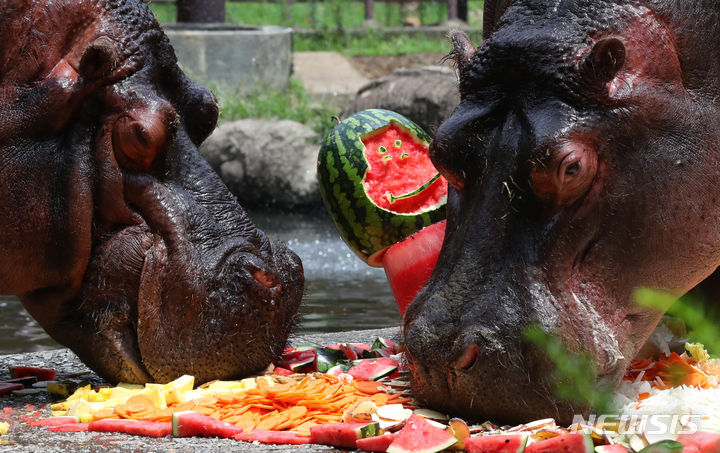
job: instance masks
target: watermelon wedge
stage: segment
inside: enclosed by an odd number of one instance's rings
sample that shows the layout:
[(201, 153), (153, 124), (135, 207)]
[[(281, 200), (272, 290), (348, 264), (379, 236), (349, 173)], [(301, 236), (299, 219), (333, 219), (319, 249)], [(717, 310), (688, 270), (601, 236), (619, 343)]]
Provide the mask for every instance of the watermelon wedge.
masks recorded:
[(79, 420), (79, 418), (75, 416), (63, 416), (59, 417), (53, 417), (34, 421), (28, 424), (34, 427), (49, 427), (67, 424), (73, 423), (77, 423)]
[(38, 381), (50, 381), (55, 379), (57, 374), (56, 370), (51, 369), (34, 367), (22, 366), (9, 366), (9, 371), (12, 378), (20, 378), (30, 376), (36, 377)]
[(433, 426), (423, 419), (413, 414), (408, 419), (404, 427), (398, 432), (396, 437), (387, 449), (387, 453), (434, 453), (445, 449), (453, 445), (457, 442), (455, 436), (442, 429)]
[(310, 439), (312, 443), (341, 447), (355, 448), (357, 440), (378, 435), (379, 431), (379, 426), (377, 422), (371, 422), (369, 423), (331, 423), (313, 426), (310, 429)]
[(386, 275), (400, 312), (403, 316), (408, 306), (425, 284), (434, 270), (444, 240), (446, 221), (441, 221), (425, 228), (402, 241), (390, 247), (383, 256), (383, 264)]
[(67, 424), (63, 424), (50, 427), (46, 430), (56, 432), (84, 432), (88, 431), (89, 423), (69, 423)]
[(526, 453), (594, 453), (594, 446), (592, 438), (588, 433), (569, 433), (534, 443), (527, 446), (525, 450)]
[(19, 390), (24, 388), (24, 385), (19, 383), (6, 383), (0, 382), (0, 395), (2, 395), (10, 393), (14, 391)]
[(256, 429), (235, 435), (234, 439), (249, 442), (253, 442), (255, 441), (263, 443), (299, 445), (311, 443), (311, 437), (302, 436), (290, 431), (260, 430)]
[(464, 439), (465, 447), (468, 453), (520, 453), (524, 451), (528, 440), (528, 434), (511, 434), (491, 435), (477, 436)]
[(346, 372), (351, 375), (356, 379), (369, 380), (369, 381), (378, 380), (390, 376), (396, 372), (397, 372), (399, 365), (395, 360), (385, 357), (375, 359), (364, 359), (359, 361)]
[(191, 411), (175, 412), (172, 417), (172, 435), (175, 437), (190, 437), (195, 436), (212, 437), (233, 438), (244, 430), (231, 424), (206, 415)]
[(382, 435), (361, 439), (356, 440), (357, 448), (362, 451), (375, 452), (386, 452), (389, 446), (397, 436), (397, 433), (387, 433)]

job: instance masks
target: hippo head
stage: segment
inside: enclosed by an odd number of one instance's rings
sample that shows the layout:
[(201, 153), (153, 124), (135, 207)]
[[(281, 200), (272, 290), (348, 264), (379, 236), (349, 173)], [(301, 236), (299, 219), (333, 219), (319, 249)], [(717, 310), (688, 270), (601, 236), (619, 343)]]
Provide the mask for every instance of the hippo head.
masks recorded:
[(88, 366), (110, 381), (165, 382), (187, 373), (201, 381), (245, 375), (264, 368), (282, 351), (301, 298), (304, 278), (299, 258), (282, 245), (271, 242), (250, 222), (239, 204), (200, 156), (196, 148), (215, 127), (219, 108), (211, 92), (187, 79), (177, 66), (173, 50), (147, 6), (139, 0), (0, 0), (0, 193), (0, 289), (3, 294), (18, 294), (28, 311), (55, 340), (71, 348)]
[(644, 286), (683, 294), (711, 274), (720, 262), (719, 204), (714, 189), (720, 181), (720, 141), (718, 27), (720, 4), (708, 1), (684, 5), (674, 1), (523, 0), (510, 2), (486, 1), (486, 41), (477, 51), (461, 33), (452, 34), (462, 102), (438, 131), (431, 147), (431, 159), (451, 184), (446, 236), (435, 272), (406, 312), (404, 331), (417, 396), (428, 405), (477, 419), (519, 422), (548, 417), (568, 421), (588, 408), (561, 401), (555, 395), (554, 367), (543, 351), (525, 338), (526, 329), (534, 325), (561, 339), (571, 351), (588, 354), (593, 363), (596, 382), (615, 384), (659, 321), (661, 312), (634, 304), (633, 291)]

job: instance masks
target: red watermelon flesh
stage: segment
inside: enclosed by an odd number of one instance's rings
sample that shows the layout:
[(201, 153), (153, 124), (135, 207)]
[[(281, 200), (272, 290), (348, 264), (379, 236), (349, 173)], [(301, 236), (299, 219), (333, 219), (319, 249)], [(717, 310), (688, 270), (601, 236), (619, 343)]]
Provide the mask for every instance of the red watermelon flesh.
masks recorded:
[(318, 425), (310, 427), (310, 438), (312, 443), (341, 447), (347, 447), (354, 448), (358, 439), (375, 436), (378, 434), (379, 426), (377, 422), (372, 422), (368, 423), (331, 423)]
[(49, 427), (47, 430), (57, 432), (84, 432), (88, 431), (89, 423), (68, 423)]
[(525, 449), (525, 453), (594, 453), (594, 445), (591, 436), (586, 433), (568, 433), (556, 437), (530, 444)]
[(389, 357), (381, 357), (383, 358), (371, 359), (365, 359), (361, 360), (346, 372), (351, 375), (356, 379), (367, 380), (371, 381), (380, 379), (391, 375), (398, 371), (399, 363)]
[(88, 431), (114, 432), (153, 437), (163, 437), (172, 434), (172, 426), (170, 422), (141, 421), (125, 419), (102, 419), (91, 422), (88, 427)]
[(284, 431), (262, 430), (256, 429), (238, 434), (233, 437), (237, 440), (250, 442), (257, 441), (262, 443), (283, 444), (289, 444), (293, 445), (308, 444), (312, 442), (310, 437), (301, 436), (291, 431)]
[(174, 412), (172, 419), (172, 433), (174, 437), (189, 437), (196, 436), (213, 437), (232, 438), (238, 434), (242, 433), (242, 429), (231, 424), (206, 415), (192, 411)]
[(466, 449), (468, 453), (519, 453), (524, 452), (528, 437), (526, 434), (509, 434), (505, 435), (490, 435), (470, 437), (463, 440)]
[(407, 307), (412, 301), (428, 280), (436, 264), (445, 235), (446, 221), (441, 221), (425, 228), (389, 248), (383, 255), (383, 265), (400, 313), (404, 316)]
[(50, 381), (55, 379), (57, 374), (56, 370), (44, 368), (21, 366), (10, 366), (9, 368), (10, 374), (12, 378), (20, 378), (30, 376), (34, 376), (40, 381)]
[(48, 427), (74, 423), (78, 423), (78, 417), (72, 416), (63, 416), (61, 417), (53, 417), (34, 421), (30, 423), (30, 426), (37, 427)]
[(387, 453), (434, 453), (445, 449), (453, 445), (457, 442), (455, 436), (442, 429), (433, 426), (423, 419), (413, 414), (407, 420), (404, 427), (398, 432), (396, 437), (387, 449)]
[(368, 196), (376, 205), (389, 211), (402, 214), (413, 214), (436, 207), (447, 196), (448, 186), (447, 181), (438, 174), (429, 157), (427, 144), (420, 141), (398, 124), (391, 121), (390, 125), (362, 139), (365, 149), (365, 153), (369, 166), (363, 181), (363, 185)]
[(361, 439), (356, 440), (357, 448), (363, 451), (374, 452), (386, 452), (389, 446), (398, 434), (396, 433), (387, 433), (382, 435)]
[(697, 431), (698, 432), (686, 434), (680, 434), (676, 440), (685, 446), (684, 452), (711, 453), (720, 453), (720, 433)]

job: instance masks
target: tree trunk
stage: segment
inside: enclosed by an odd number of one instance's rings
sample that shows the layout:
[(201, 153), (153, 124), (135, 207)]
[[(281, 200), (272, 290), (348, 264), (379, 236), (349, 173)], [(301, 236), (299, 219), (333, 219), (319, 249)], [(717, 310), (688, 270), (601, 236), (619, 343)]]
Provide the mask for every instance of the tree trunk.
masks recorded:
[(177, 0), (177, 22), (207, 23), (225, 23), (225, 0)]

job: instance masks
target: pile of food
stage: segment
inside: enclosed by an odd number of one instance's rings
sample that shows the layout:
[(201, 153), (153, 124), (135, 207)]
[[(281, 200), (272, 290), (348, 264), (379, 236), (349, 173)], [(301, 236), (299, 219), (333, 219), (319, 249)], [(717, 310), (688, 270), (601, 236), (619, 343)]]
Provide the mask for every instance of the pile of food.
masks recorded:
[[(717, 416), (720, 405), (720, 361), (710, 358), (701, 345), (688, 344), (688, 352), (682, 354), (670, 353), (657, 360), (636, 361), (631, 366), (616, 398), (624, 406), (620, 416), (591, 418), (567, 427), (558, 426), (551, 418), (517, 426), (498, 426), (488, 422), (476, 425), (418, 406), (410, 393), (408, 375), (398, 344), (379, 337), (372, 345), (363, 344), (309, 345), (287, 349), (278, 362), (262, 375), (235, 381), (214, 381), (195, 388), (193, 376), (183, 376), (167, 384), (99, 386), (82, 385), (63, 400), (44, 408), (28, 407), (18, 420), (35, 428), (59, 432), (98, 431), (157, 437), (207, 436), (276, 444), (320, 444), (366, 451), (409, 452), (433, 452), (445, 450), (465, 450), (469, 452), (644, 452), (720, 452), (720, 424)], [(55, 378), (51, 370), (19, 367), (14, 370), (18, 377), (0, 386), (15, 385), (13, 397), (21, 397), (29, 391), (47, 391), (59, 396), (68, 391), (71, 382), (38, 379)], [(658, 431), (659, 423), (652, 423), (652, 416), (665, 417), (669, 413), (678, 417), (674, 427), (663, 417), (665, 431)], [(9, 423), (0, 421), (0, 434), (12, 429)], [(6, 408), (0, 416), (9, 420), (14, 410)]]

